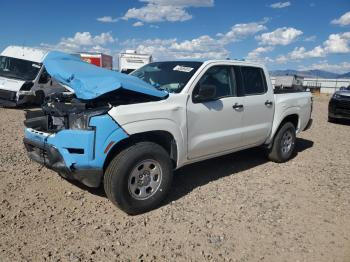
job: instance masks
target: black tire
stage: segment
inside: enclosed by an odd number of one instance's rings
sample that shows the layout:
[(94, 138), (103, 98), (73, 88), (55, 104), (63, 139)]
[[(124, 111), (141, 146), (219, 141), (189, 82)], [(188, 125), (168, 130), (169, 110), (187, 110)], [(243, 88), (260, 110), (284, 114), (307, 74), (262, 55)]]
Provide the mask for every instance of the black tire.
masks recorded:
[[(125, 212), (131, 215), (135, 215), (149, 211), (159, 206), (162, 201), (170, 190), (173, 176), (173, 168), (171, 160), (165, 149), (157, 144), (150, 142), (139, 142), (127, 148), (122, 151), (112, 159), (105, 172), (104, 179), (104, 188), (107, 196), (110, 201)], [(142, 163), (147, 163), (144, 165), (149, 165), (149, 163), (155, 163), (158, 175), (147, 171), (146, 168), (152, 168), (152, 164), (148, 167), (144, 167), (140, 170), (138, 167), (142, 166)], [(139, 182), (141, 184), (143, 184), (139, 187), (147, 190), (130, 189), (135, 186), (139, 186)], [(140, 199), (142, 195), (141, 191), (149, 197), (144, 199)], [(157, 183), (156, 188), (151, 187), (152, 182)], [(161, 181), (153, 180), (156, 176)], [(137, 176), (134, 176), (135, 172), (139, 172)], [(152, 193), (146, 193), (148, 189)], [(140, 196), (136, 195), (139, 191)], [(143, 180), (139, 176), (141, 175)]]
[[(278, 163), (282, 163), (287, 161), (292, 157), (295, 147), (296, 137), (296, 133), (295, 126), (290, 122), (285, 122), (280, 128), (275, 135), (271, 149), (269, 150), (268, 157), (271, 161)], [(290, 147), (284, 144), (284, 139), (287, 138), (289, 142), (289, 135), (290, 137)]]
[(328, 116), (328, 122), (331, 123), (336, 123), (337, 120), (334, 118)]

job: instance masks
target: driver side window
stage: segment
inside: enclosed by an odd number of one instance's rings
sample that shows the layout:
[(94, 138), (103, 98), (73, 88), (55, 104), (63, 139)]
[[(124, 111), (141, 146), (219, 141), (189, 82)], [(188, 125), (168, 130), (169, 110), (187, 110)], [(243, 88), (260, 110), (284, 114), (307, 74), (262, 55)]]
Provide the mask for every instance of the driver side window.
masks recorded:
[(234, 87), (231, 75), (231, 67), (229, 66), (214, 66), (210, 68), (209, 68), (206, 73), (202, 76), (197, 85), (193, 93), (194, 98), (198, 93), (201, 86), (215, 86), (216, 90), (215, 96), (214, 99), (217, 99), (226, 97), (233, 96), (234, 92)]

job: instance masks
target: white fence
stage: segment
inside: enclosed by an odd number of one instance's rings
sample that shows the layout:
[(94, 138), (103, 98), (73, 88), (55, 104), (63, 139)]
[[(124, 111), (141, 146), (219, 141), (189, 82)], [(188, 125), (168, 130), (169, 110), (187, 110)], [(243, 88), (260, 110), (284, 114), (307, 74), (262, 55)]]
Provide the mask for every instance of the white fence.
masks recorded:
[[(320, 88), (320, 92), (323, 93), (331, 94), (333, 93), (341, 87), (345, 86), (346, 87), (350, 85), (350, 79), (333, 79), (313, 78), (304, 78), (303, 85), (303, 86), (308, 87), (316, 87)], [(276, 79), (275, 77), (271, 77), (272, 84), (274, 85)]]

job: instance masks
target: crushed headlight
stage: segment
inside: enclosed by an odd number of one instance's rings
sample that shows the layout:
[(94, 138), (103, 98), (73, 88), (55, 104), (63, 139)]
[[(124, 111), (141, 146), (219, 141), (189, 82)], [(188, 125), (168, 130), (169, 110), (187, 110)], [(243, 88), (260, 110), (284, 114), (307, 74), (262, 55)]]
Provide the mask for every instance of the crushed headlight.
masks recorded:
[(86, 111), (79, 113), (73, 113), (69, 115), (69, 129), (92, 130), (90, 129), (93, 129), (89, 126), (90, 118), (95, 116), (102, 115), (108, 112), (109, 110), (109, 108), (99, 108), (101, 109)]

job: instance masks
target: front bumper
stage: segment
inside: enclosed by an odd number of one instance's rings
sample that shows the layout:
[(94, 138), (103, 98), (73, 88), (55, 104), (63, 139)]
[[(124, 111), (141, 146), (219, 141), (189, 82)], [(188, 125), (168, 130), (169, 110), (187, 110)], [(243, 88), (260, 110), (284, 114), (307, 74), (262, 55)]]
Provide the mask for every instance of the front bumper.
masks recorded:
[(5, 89), (0, 89), (0, 106), (5, 107), (15, 107), (17, 106), (16, 99), (16, 95), (17, 93), (13, 91), (3, 90)]
[(3, 99), (0, 98), (0, 107), (5, 107), (12, 108), (17, 106), (17, 103), (16, 102)]
[(90, 187), (97, 187), (100, 185), (103, 174), (103, 169), (75, 169), (74, 166), (68, 167), (65, 162), (63, 157), (61, 154), (54, 146), (43, 143), (38, 142), (25, 138), (24, 139), (24, 143), (28, 153), (29, 158), (38, 163), (48, 168), (53, 170), (58, 173), (62, 176), (68, 179), (76, 180)]
[(24, 92), (19, 91), (19, 95), (17, 99), (17, 92), (4, 90), (0, 89), (0, 107), (5, 107), (12, 108), (34, 101), (35, 97), (36, 96), (30, 93), (26, 94), (22, 93)]
[(345, 119), (350, 119), (350, 99), (344, 100), (346, 99), (334, 99), (332, 98), (329, 103), (328, 112), (328, 114), (330, 118)]
[(114, 145), (129, 136), (115, 123), (109, 115), (102, 115), (91, 118), (90, 122), (91, 130), (74, 130), (66, 129), (53, 134), (37, 131), (31, 128), (26, 128), (24, 142), (29, 157), (33, 160), (57, 172), (64, 177), (70, 179), (77, 180), (90, 187), (99, 187), (103, 176), (104, 164), (108, 154)]

